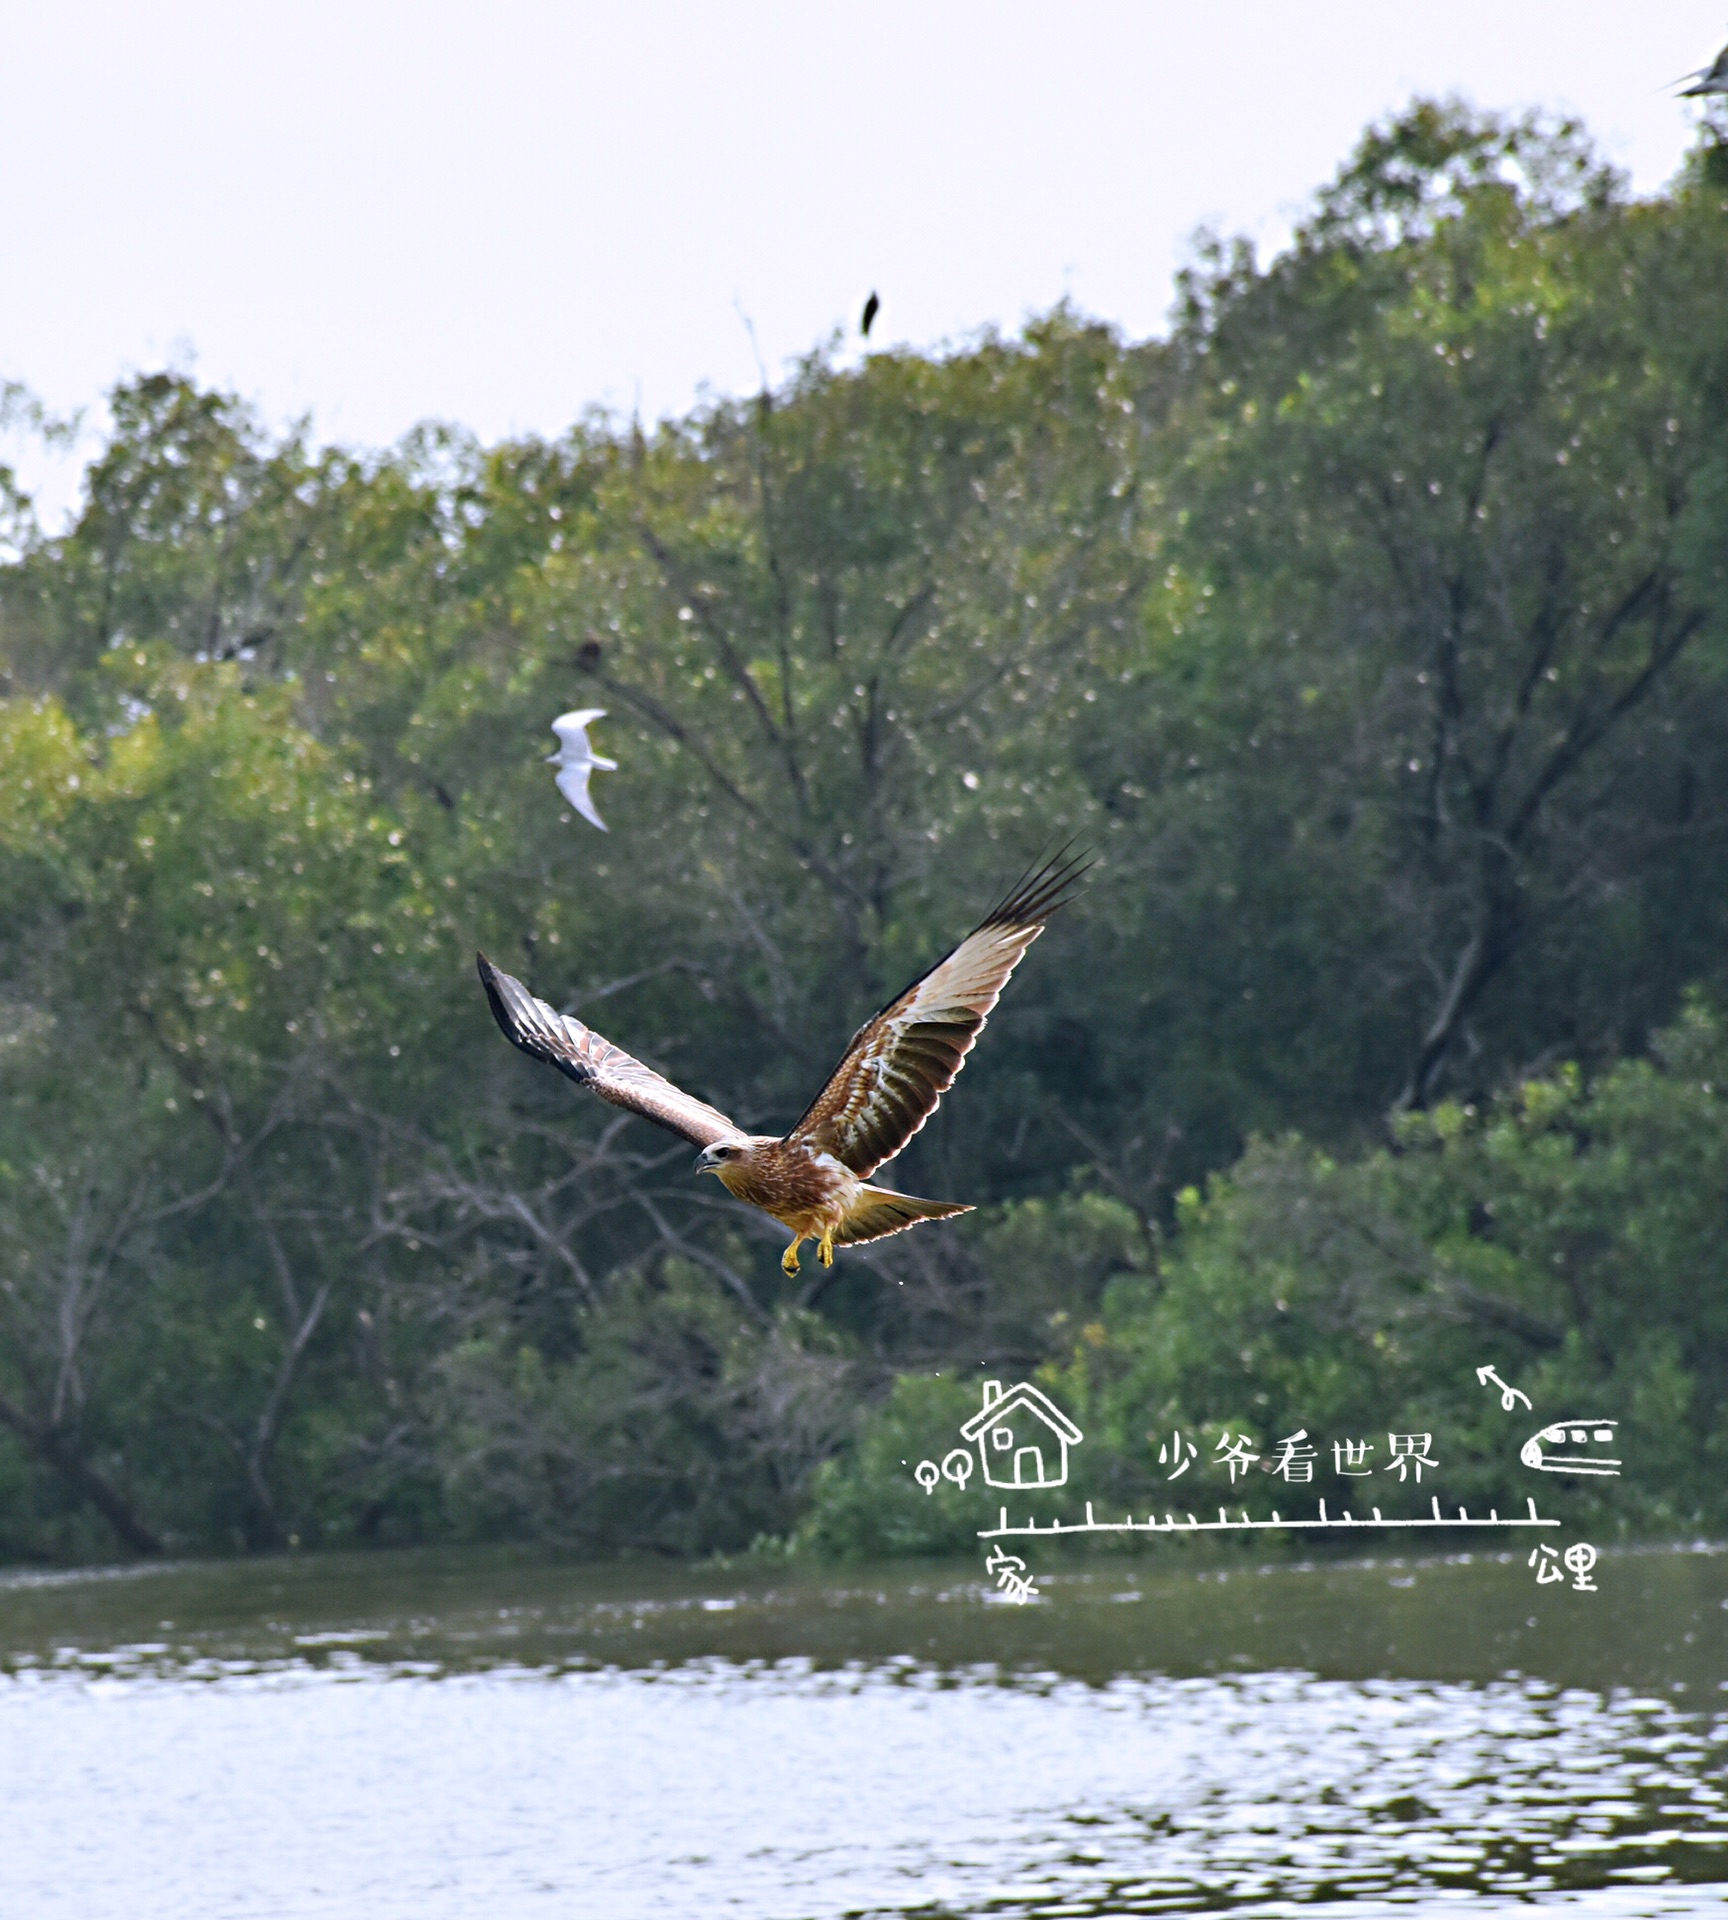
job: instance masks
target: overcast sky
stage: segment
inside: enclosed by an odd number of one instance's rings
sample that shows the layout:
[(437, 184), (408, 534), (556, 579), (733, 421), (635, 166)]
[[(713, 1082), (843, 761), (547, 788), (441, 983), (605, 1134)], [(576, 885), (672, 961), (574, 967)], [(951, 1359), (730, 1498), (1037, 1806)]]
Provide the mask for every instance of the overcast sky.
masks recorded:
[[(1444, 0), (1308, 0), (1301, 5), (1092, 0), (822, 4), (822, 0), (635, 0), (210, 3), (200, 0), (8, 0), (0, 9), (0, 377), (24, 381), (57, 410), (90, 409), (115, 378), (171, 361), (254, 400), (272, 421), (309, 411), (320, 437), (382, 444), (429, 415), (462, 422), (486, 437), (560, 429), (592, 403), (654, 416), (685, 410), (704, 385), (741, 392), (819, 341), (880, 290), (877, 341), (936, 345), (993, 324), (1010, 330), (1063, 296), (1139, 336), (1161, 329), (1188, 238), (1204, 222), (1274, 245), (1369, 121), (1422, 94), (1460, 92), (1484, 107), (1574, 110), (1641, 189), (1658, 187), (1676, 166), (1696, 118), (1668, 87), (1728, 38), (1723, 0)], [(30, 461), (49, 505), (71, 482)]]

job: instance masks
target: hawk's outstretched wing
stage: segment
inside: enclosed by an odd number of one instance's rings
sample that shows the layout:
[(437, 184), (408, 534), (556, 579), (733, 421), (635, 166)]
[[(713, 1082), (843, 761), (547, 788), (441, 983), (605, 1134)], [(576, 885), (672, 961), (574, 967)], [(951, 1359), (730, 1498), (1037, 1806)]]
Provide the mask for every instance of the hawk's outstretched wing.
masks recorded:
[(743, 1140), (748, 1136), (722, 1113), (686, 1093), (572, 1017), (561, 1015), (481, 954), (477, 956), (478, 971), (493, 1012), (506, 1037), (529, 1056), (553, 1066), (613, 1104), (637, 1113), (702, 1148), (720, 1141)]
[(858, 1031), (839, 1066), (788, 1137), (830, 1153), (862, 1178), (898, 1153), (925, 1122), (952, 1083), (1013, 970), (1052, 913), (1065, 902), (1087, 862), (1059, 856), (1021, 882), (956, 948)]

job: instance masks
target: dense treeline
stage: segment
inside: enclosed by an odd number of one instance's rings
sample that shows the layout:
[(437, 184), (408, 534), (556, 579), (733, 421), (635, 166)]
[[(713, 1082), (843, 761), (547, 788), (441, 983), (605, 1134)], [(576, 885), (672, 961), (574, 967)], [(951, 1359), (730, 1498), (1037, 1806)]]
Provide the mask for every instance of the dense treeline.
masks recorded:
[[(1660, 199), (1632, 201), (1571, 128), (1422, 106), (1369, 137), (1277, 260), (1218, 246), (1185, 277), (1170, 338), (1132, 345), (1068, 312), (942, 358), (813, 356), (783, 389), (644, 432), (606, 419), (490, 450), (441, 428), (374, 456), (269, 435), (235, 399), (162, 374), (121, 387), (76, 523), (52, 540), (22, 528), (0, 581), (0, 1552), (15, 1555), (512, 1534), (684, 1552), (794, 1534), (837, 1547), (933, 1543), (956, 1520), (904, 1478), (979, 1376), (1043, 1370), (1089, 1423), (1088, 1484), (1112, 1493), (1156, 1485), (1158, 1432), (1446, 1422), (1481, 1454), (1445, 1482), (1463, 1498), (1504, 1487), (1458, 1376), (1491, 1349), (1527, 1383), (1625, 1421), (1641, 1465), (1614, 1508), (1627, 1523), (1721, 1524), (1728, 1427), (1725, 1045), (1713, 1009), (1728, 998), (1728, 203), (1703, 160)], [(953, 1097), (904, 1157), (904, 1184), (981, 1211), (785, 1279), (775, 1230), (690, 1174), (688, 1150), (523, 1062), (497, 1036), (471, 972), (477, 946), (755, 1129), (789, 1124), (857, 1021), (958, 935), (1015, 871), (1070, 837), (1098, 850), (1089, 891), (1032, 952)], [(568, 817), (541, 762), (556, 712), (602, 705), (604, 839)]]

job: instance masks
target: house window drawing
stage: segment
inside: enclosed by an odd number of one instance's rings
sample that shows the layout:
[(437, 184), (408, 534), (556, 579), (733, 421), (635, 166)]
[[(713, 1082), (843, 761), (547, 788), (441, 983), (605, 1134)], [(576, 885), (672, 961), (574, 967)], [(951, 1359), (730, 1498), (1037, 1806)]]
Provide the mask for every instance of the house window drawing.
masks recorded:
[(985, 1483), (995, 1488), (1026, 1491), (1064, 1486), (1068, 1477), (1068, 1449), (1084, 1439), (1080, 1429), (1044, 1394), (1028, 1382), (1019, 1382), (1005, 1391), (1000, 1381), (983, 1382), (983, 1407), (961, 1427), (962, 1437), (976, 1445)]

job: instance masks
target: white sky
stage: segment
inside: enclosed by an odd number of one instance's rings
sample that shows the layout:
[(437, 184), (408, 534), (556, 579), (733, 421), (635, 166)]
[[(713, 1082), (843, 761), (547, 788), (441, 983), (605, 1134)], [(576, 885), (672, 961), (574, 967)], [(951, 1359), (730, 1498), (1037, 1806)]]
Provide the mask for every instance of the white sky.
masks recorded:
[[(1668, 84), (1709, 60), (1728, 32), (1721, 0), (1479, 0), (1309, 0), (1303, 5), (1184, 0), (877, 0), (840, 7), (820, 0), (488, 0), (295, 0), (0, 0), (0, 372), (100, 427), (100, 393), (119, 376), (172, 361), (254, 400), (273, 422), (308, 411), (320, 437), (383, 444), (425, 416), (457, 420), (489, 439), (518, 430), (556, 433), (591, 403), (657, 416), (686, 409), (704, 383), (735, 393), (758, 382), (746, 314), (771, 374), (856, 314), (872, 286), (883, 299), (874, 342), (941, 343), (991, 323), (1010, 329), (1064, 295), (1138, 336), (1161, 329), (1189, 235), (1204, 221), (1273, 245), (1368, 123), (1420, 93), (1461, 92), (1481, 106), (1575, 110), (1640, 189), (1671, 175), (1696, 119)], [(77, 468), (20, 455), (49, 512), (70, 497)]]

